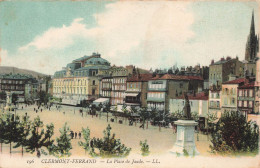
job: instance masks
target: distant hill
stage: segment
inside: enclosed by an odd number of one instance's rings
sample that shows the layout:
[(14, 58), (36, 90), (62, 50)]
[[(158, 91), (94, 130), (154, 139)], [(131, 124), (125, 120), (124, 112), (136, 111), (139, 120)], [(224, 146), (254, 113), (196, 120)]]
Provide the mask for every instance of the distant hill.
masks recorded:
[(8, 73), (18, 74), (16, 73), (22, 74), (33, 75), (31, 76), (36, 77), (41, 76), (39, 77), (47, 76), (47, 75), (30, 70), (22, 69), (21, 69), (14, 67), (4, 66), (0, 66), (0, 74), (10, 74)]

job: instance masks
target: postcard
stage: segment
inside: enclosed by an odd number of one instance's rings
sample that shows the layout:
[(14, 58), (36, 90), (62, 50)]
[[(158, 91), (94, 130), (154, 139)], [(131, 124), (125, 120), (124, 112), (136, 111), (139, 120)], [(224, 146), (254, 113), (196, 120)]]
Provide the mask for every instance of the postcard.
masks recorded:
[(259, 149), (260, 97), (259, 22), (259, 1), (253, 1), (137, 1), (66, 1), (27, 0), (23, 1), (0, 1), (0, 168), (9, 168), (98, 167), (182, 168), (224, 168), (255, 168), (260, 167)]

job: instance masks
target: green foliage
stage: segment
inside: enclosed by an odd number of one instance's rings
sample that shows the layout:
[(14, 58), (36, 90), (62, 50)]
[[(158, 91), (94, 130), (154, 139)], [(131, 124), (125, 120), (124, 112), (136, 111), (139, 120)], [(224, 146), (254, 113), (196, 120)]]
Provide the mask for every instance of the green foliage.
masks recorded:
[(30, 130), (31, 121), (29, 120), (29, 116), (23, 116), (20, 122), (17, 126), (17, 130), (16, 134), (17, 136), (15, 140), (16, 144), (14, 147), (15, 148), (20, 147), (21, 145), (22, 149), (22, 155), (23, 153), (23, 147), (27, 145), (27, 137), (29, 136)]
[(171, 117), (174, 118), (180, 119), (182, 116), (182, 111), (176, 111), (172, 113), (171, 112)]
[(40, 104), (44, 103), (46, 105), (48, 103), (50, 96), (49, 94), (43, 91), (40, 91), (37, 96), (39, 98), (39, 102)]
[(186, 149), (183, 149), (183, 155), (187, 157), (189, 156), (189, 154)]
[[(103, 139), (95, 138), (91, 139), (90, 142), (91, 149), (90, 154), (93, 157), (100, 157), (104, 158), (115, 157), (124, 157), (128, 156), (131, 150), (131, 148), (127, 148), (123, 143), (122, 145), (120, 139), (115, 139), (115, 135), (114, 133), (111, 137), (110, 129), (111, 131), (111, 128), (109, 124), (105, 131), (104, 132), (104, 137)], [(98, 149), (98, 153), (97, 151)]]
[(33, 153), (39, 149), (43, 147), (45, 147), (47, 148), (53, 144), (53, 140), (51, 140), (51, 138), (53, 134), (54, 127), (52, 123), (51, 124), (46, 126), (46, 133), (44, 130), (44, 125), (42, 121), (40, 119), (38, 115), (34, 120), (31, 125), (30, 136), (27, 141), (26, 146), (26, 148), (25, 146), (27, 152)]
[(216, 120), (218, 119), (217, 114), (215, 113), (208, 113), (207, 118), (208, 118), (208, 122), (211, 123), (212, 123)]
[(143, 141), (145, 142), (140, 141), (141, 150), (142, 154), (142, 156), (148, 156), (150, 152), (149, 149), (149, 145), (147, 144), (147, 140)]
[(90, 129), (88, 128), (84, 128), (86, 129), (82, 128), (82, 132), (83, 138), (85, 142), (80, 141), (78, 142), (79, 146), (83, 146), (83, 147), (85, 151), (85, 154), (87, 150), (88, 152), (90, 148)]
[(213, 145), (210, 146), (211, 149), (213, 153), (226, 154), (237, 154), (242, 153), (246, 154), (251, 153), (255, 154), (258, 153), (259, 133), (259, 128), (257, 124), (251, 121), (246, 122), (246, 117), (242, 115), (239, 114), (239, 112), (225, 112), (217, 123), (214, 127), (212, 134), (212, 139), (211, 141)]
[(199, 119), (199, 117), (198, 112), (191, 112), (191, 118), (196, 121), (200, 120)]
[(16, 103), (18, 100), (18, 95), (14, 93), (12, 95), (12, 102), (15, 106), (16, 104)]
[(70, 135), (69, 134), (70, 130), (69, 125), (68, 127), (66, 122), (63, 127), (60, 130), (59, 128), (60, 136), (61, 137), (56, 138), (56, 141), (57, 145), (53, 144), (48, 148), (51, 154), (57, 157), (62, 157), (69, 156), (72, 154), (69, 152), (72, 148)]

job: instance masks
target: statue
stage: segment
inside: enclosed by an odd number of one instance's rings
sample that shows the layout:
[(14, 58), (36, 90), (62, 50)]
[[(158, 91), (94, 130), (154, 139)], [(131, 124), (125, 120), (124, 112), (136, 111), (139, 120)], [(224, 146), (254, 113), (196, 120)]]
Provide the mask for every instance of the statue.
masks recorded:
[(183, 119), (188, 120), (192, 120), (191, 115), (191, 110), (189, 101), (187, 93), (184, 94), (185, 98), (185, 105), (183, 109)]

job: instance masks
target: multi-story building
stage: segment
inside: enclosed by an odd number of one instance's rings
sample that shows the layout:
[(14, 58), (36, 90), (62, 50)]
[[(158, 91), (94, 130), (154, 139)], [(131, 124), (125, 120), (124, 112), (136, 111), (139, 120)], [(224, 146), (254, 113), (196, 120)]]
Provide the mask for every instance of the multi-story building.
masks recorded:
[(126, 68), (122, 67), (113, 67), (112, 74), (112, 85), (111, 100), (111, 104), (114, 105), (120, 105), (124, 104), (125, 95), (126, 87), (126, 82), (129, 75), (128, 70)]
[[(195, 94), (189, 94), (188, 97), (192, 113), (197, 113), (199, 117), (199, 123), (200, 127), (204, 127), (208, 125), (205, 124), (207, 123), (206, 120), (208, 116), (208, 95), (207, 95), (203, 92)], [(169, 105), (170, 113), (179, 112), (183, 111), (183, 109), (185, 105), (185, 99), (184, 95), (169, 100)]]
[(149, 74), (139, 74), (139, 73), (127, 79), (127, 86), (125, 102), (128, 105), (132, 106), (147, 107), (147, 98), (148, 80), (149, 80), (153, 77), (152, 74), (148, 73)]
[(212, 60), (211, 64), (209, 67), (209, 86), (218, 85), (222, 86), (221, 85), (221, 84), (229, 80), (229, 76), (232, 75), (238, 77), (242, 77), (244, 74), (244, 66), (242, 62), (240, 61), (239, 61), (238, 57), (237, 57), (233, 59), (230, 57), (225, 58), (220, 58), (222, 59), (214, 63), (214, 60)]
[(101, 81), (100, 89), (101, 97), (110, 98), (111, 98), (112, 88), (112, 79), (114, 78), (110, 77), (103, 77)]
[(11, 92), (13, 94), (17, 94), (18, 98), (18, 102), (24, 102), (25, 98), (25, 90), (26, 92), (25, 86), (28, 81), (33, 79), (33, 77), (28, 75), (18, 74), (6, 74), (4, 75), (0, 75), (0, 91), (7, 92)]
[[(255, 80), (256, 78), (255, 85), (255, 112), (258, 113), (260, 112), (260, 103), (259, 105), (260, 99), (260, 59), (258, 59), (256, 62), (256, 76)], [(259, 58), (259, 54), (258, 57)]]
[(30, 79), (32, 80), (28, 80), (25, 85), (25, 101), (28, 102), (32, 102), (36, 99), (37, 99), (38, 94), (39, 90), (37, 89), (39, 89), (38, 84), (39, 84), (37, 80), (35, 79)]
[(79, 104), (84, 100), (88, 101), (92, 101), (98, 98), (100, 93), (99, 92), (100, 76), (96, 76), (100, 71), (105, 70), (110, 68), (110, 63), (106, 60), (102, 58), (100, 54), (94, 53), (90, 56), (85, 56), (75, 60), (71, 63), (67, 64), (66, 68), (63, 68), (63, 70), (55, 72), (53, 79), (53, 94), (55, 97), (62, 98), (62, 104), (68, 104), (75, 105)]
[(237, 106), (238, 88), (239, 87), (243, 85), (247, 82), (247, 79), (243, 78), (240, 78), (226, 82), (222, 84), (222, 93), (221, 98), (222, 108), (222, 112), (228, 111), (236, 111), (238, 110)]
[(199, 76), (183, 76), (168, 74), (166, 74), (162, 76), (157, 75), (157, 76), (148, 81), (147, 105), (149, 109), (154, 108), (156, 108), (160, 110), (164, 110), (169, 111), (169, 99), (173, 99), (182, 95), (186, 92), (189, 93), (197, 93), (201, 91), (203, 87), (203, 79)]
[(215, 114), (219, 119), (221, 116), (221, 99), (222, 91), (221, 86), (214, 86), (216, 85), (212, 86), (209, 90), (209, 111), (207, 111), (211, 114)]
[(239, 87), (238, 88), (238, 96), (237, 101), (238, 107), (238, 111), (242, 112), (246, 117), (249, 114), (255, 113), (255, 110), (257, 110), (257, 108), (255, 108), (255, 83), (254, 81), (250, 83), (247, 83)]

